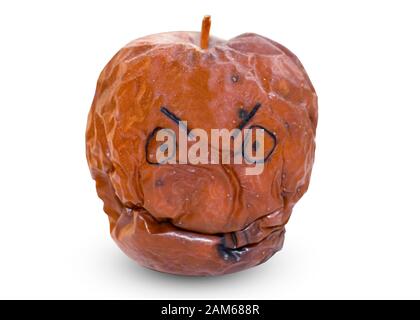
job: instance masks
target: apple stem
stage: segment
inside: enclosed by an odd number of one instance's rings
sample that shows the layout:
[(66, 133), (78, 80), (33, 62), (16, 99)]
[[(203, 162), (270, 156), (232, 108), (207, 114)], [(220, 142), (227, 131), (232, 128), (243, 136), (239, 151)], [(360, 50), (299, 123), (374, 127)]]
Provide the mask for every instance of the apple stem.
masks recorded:
[(211, 23), (211, 18), (209, 15), (205, 15), (202, 21), (201, 37), (201, 41), (200, 45), (202, 49), (206, 49), (208, 48), (209, 40), (209, 35)]

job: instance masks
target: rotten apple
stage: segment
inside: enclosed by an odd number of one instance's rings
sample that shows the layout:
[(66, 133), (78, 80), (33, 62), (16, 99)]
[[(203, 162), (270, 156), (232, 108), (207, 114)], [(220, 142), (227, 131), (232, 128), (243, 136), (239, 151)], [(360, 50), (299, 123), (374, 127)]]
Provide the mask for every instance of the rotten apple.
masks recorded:
[[(114, 56), (101, 73), (88, 119), (86, 138), (87, 159), (99, 196), (104, 201), (104, 210), (109, 218), (112, 237), (125, 253), (145, 267), (164, 272), (188, 275), (218, 275), (242, 270), (263, 263), (282, 247), (286, 225), (294, 205), (307, 190), (314, 158), (317, 117), (317, 96), (305, 70), (295, 55), (283, 46), (265, 37), (251, 33), (243, 34), (227, 41), (209, 36), (210, 18), (205, 16), (201, 32), (171, 32), (152, 35), (135, 40), (124, 47)], [(209, 133), (213, 129), (260, 130), (264, 135), (264, 170), (258, 175), (245, 174), (250, 163), (218, 163), (200, 164), (182, 163), (162, 164), (154, 158), (159, 147), (155, 135), (161, 127), (177, 131), (184, 120), (187, 124), (186, 131), (198, 128)]]

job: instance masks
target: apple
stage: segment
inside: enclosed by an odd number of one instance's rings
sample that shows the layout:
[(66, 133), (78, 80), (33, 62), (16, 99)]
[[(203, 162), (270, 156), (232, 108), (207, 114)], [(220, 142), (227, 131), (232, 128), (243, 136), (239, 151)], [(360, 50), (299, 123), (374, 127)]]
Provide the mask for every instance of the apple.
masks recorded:
[[(317, 95), (305, 70), (296, 56), (283, 46), (265, 37), (251, 33), (243, 34), (227, 41), (209, 36), (210, 18), (205, 16), (201, 32), (170, 32), (151, 35), (133, 41), (121, 49), (106, 66), (100, 75), (88, 120), (86, 135), (86, 148), (88, 164), (99, 196), (104, 201), (104, 210), (109, 218), (112, 237), (123, 251), (141, 265), (162, 272), (187, 275), (217, 275), (239, 271), (263, 263), (282, 247), (286, 225), (295, 204), (307, 190), (314, 160), (317, 119)], [(198, 129), (211, 135), (211, 130), (255, 130), (262, 133), (264, 141), (263, 160), (264, 170), (257, 175), (246, 174), (251, 163), (179, 163), (159, 163), (155, 158), (162, 143), (155, 138), (161, 128), (177, 133), (181, 125), (187, 131)], [(258, 147), (255, 140), (252, 145), (254, 149)]]

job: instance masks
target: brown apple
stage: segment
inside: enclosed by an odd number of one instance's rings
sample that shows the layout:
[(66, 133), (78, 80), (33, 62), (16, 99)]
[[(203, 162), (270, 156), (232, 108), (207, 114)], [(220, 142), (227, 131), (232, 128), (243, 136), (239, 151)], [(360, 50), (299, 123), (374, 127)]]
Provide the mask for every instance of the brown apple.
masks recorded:
[[(283, 46), (258, 34), (246, 33), (227, 41), (209, 36), (210, 19), (205, 17), (201, 32), (171, 32), (152, 35), (135, 40), (121, 49), (106, 66), (99, 77), (96, 92), (89, 115), (86, 136), (87, 159), (99, 196), (104, 201), (104, 210), (109, 218), (112, 237), (123, 251), (142, 266), (164, 272), (188, 275), (218, 275), (242, 270), (263, 263), (282, 247), (286, 225), (294, 205), (307, 190), (314, 158), (317, 117), (317, 96), (305, 70), (295, 55)], [(267, 137), (269, 147), (264, 162), (264, 171), (258, 175), (245, 175), (246, 164), (159, 164), (153, 158), (153, 136), (157, 128), (178, 129), (177, 119), (187, 121), (189, 127), (206, 130), (221, 128), (233, 129), (262, 128)]]

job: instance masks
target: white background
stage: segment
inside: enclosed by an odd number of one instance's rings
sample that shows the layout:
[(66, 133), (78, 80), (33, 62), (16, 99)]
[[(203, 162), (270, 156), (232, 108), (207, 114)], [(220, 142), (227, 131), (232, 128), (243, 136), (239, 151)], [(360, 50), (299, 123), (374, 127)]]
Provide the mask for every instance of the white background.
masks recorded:
[[(420, 207), (419, 203), (420, 161), (420, 40), (420, 7), (417, 1), (130, 1), (2, 1), (0, 5), (0, 227), (0, 298), (117, 298), (160, 299), (319, 298), (420, 298)], [(284, 249), (263, 265), (240, 273), (214, 278), (192, 278), (167, 275), (140, 268), (118, 249), (108, 234), (108, 223), (89, 173), (85, 157), (84, 135), (87, 117), (99, 72), (116, 51), (130, 40), (152, 33), (181, 30), (199, 30), (203, 14), (212, 14), (212, 34), (227, 39), (245, 32), (259, 33), (285, 45), (301, 59), (319, 95), (319, 119), (316, 160), (309, 191), (296, 206), (288, 227)]]

